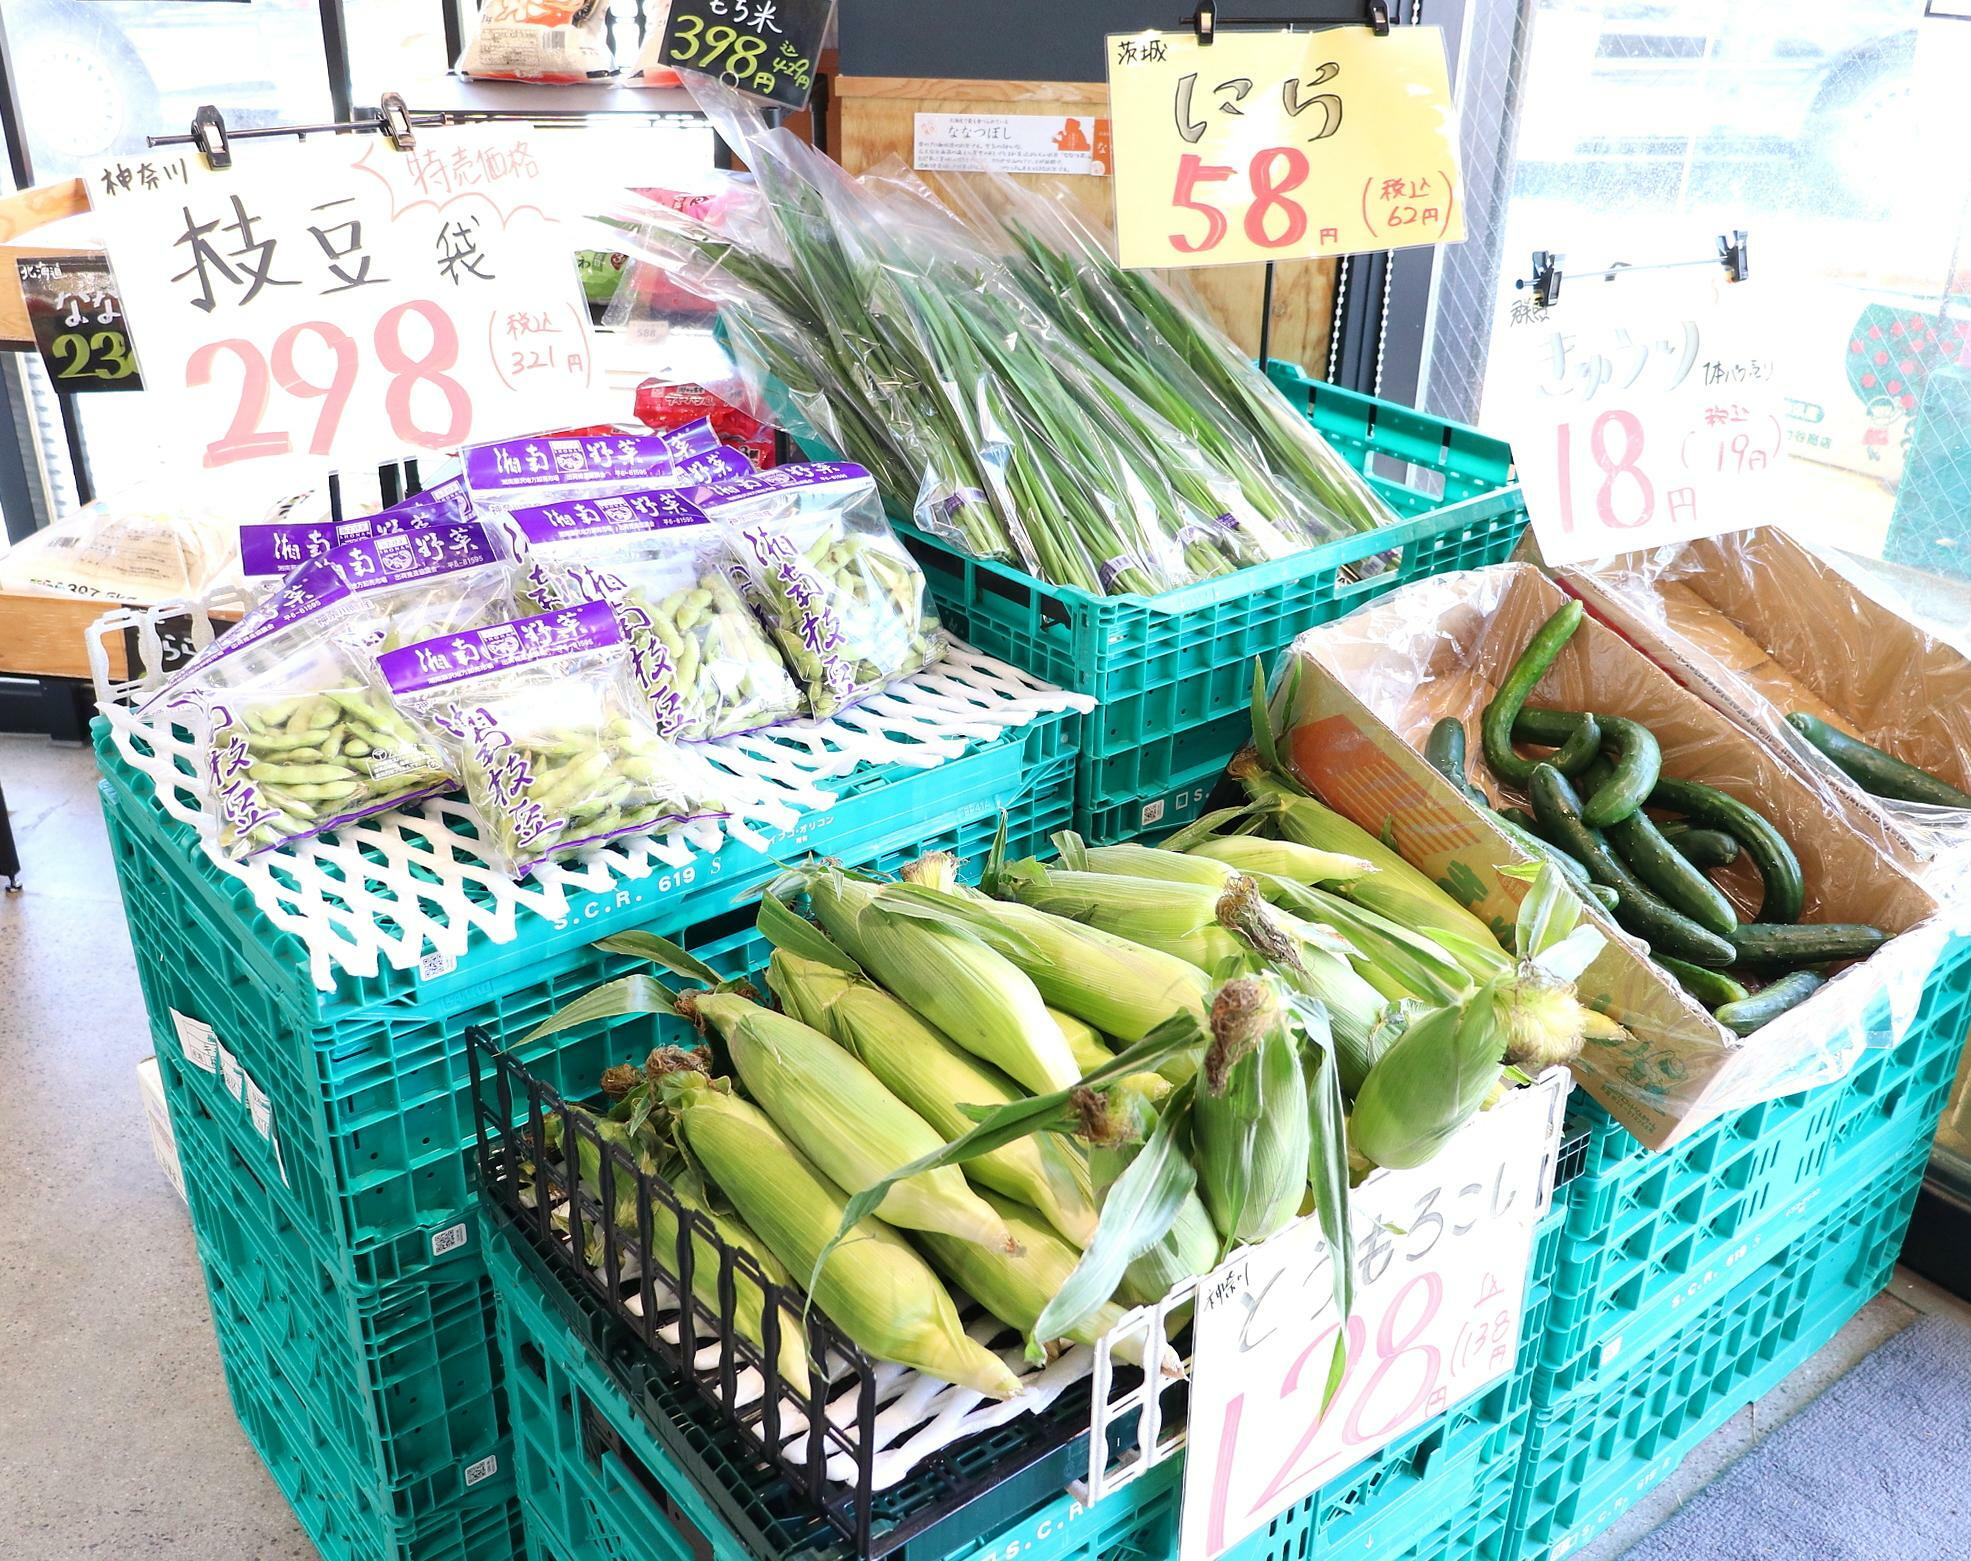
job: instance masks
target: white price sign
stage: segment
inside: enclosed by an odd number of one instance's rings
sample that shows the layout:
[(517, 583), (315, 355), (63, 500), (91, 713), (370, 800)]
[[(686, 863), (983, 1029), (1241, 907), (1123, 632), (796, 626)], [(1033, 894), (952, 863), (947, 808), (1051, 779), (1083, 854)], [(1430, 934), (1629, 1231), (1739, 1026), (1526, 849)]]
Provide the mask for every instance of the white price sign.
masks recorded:
[(1523, 293), (1504, 310), (1486, 386), (1482, 421), (1508, 437), (1543, 558), (1549, 565), (1583, 561), (1766, 524), (1782, 454), (1784, 403), (1779, 387), (1778, 332), (1752, 282), (1728, 283), (1721, 274), (1698, 269), (1564, 280), (1558, 300), (1541, 310)]
[[(1199, 1284), (1180, 1546), (1181, 1561), (1210, 1561), (1378, 1449), (1514, 1369), (1532, 1235), (1562, 1090), (1558, 1082), (1523, 1091), (1475, 1119), (1429, 1166), (1379, 1174), (1352, 1195), (1357, 1270), (1355, 1307), (1344, 1328), (1335, 1312), (1330, 1251), (1314, 1219), (1303, 1220), (1271, 1240), (1237, 1254)], [(1346, 1360), (1338, 1390), (1324, 1413), (1322, 1403), (1338, 1334), (1345, 1340)]]
[(554, 215), (568, 196), (540, 131), (485, 126), (418, 131), (416, 146), (400, 152), (379, 134), (235, 143), (233, 167), (212, 171), (190, 152), (121, 159), (90, 180), (96, 212), (152, 401), (188, 455), (208, 468), (289, 456), (376, 462), (592, 419), (606, 401), (572, 261), (577, 235)]

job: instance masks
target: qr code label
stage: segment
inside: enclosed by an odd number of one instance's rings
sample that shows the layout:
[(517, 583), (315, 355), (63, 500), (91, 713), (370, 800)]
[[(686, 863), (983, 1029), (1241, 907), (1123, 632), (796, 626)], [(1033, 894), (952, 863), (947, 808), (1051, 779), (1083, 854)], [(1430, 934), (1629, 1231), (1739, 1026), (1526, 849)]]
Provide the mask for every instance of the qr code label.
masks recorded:
[(466, 1246), (468, 1239), (468, 1228), (464, 1222), (459, 1222), (434, 1234), (430, 1243), (431, 1255), (435, 1259)]
[(1166, 810), (1166, 802), (1163, 798), (1144, 804), (1141, 813), (1141, 825), (1145, 827), (1153, 826), (1163, 820)]
[(457, 957), (447, 952), (435, 950), (424, 955), (419, 962), (419, 977), (421, 981), (428, 981), (452, 973), (457, 967)]
[(491, 1455), (466, 1467), (463, 1476), (463, 1482), (467, 1489), (497, 1474), (499, 1466), (497, 1455)]

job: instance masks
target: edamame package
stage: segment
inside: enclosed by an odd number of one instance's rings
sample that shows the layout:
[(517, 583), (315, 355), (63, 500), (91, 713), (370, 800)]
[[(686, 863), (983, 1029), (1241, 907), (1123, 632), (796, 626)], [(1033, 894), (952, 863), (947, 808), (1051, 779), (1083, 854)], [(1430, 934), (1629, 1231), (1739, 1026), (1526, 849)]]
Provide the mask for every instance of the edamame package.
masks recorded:
[(620, 836), (720, 813), (717, 775), (704, 760), (659, 736), (630, 673), (627, 647), (613, 611), (606, 602), (590, 603), (390, 650), (377, 659), (378, 676), (404, 711), (420, 724), (450, 760), (480, 821), (483, 843), (500, 868), (521, 877), (548, 858)]
[(801, 712), (803, 701), (776, 649), (730, 576), (730, 544), (704, 513), (674, 490), (658, 490), (514, 510), (508, 519), (526, 541), (517, 589), (525, 608), (539, 612), (599, 600), (609, 602), (624, 633), (632, 669), (662, 736), (698, 741), (761, 727)]
[(161, 695), (174, 718), (181, 715), (201, 739), (201, 760), (213, 803), (205, 824), (219, 849), (235, 859), (344, 825), (367, 815), (453, 787), (442, 758), (366, 676), (344, 638), (357, 602), (346, 581), (327, 561), (319, 561), (295, 572), (254, 615), (210, 648), (211, 652)]
[(248, 581), (264, 583), (284, 578), (293, 570), (347, 542), (434, 528), (470, 520), (470, 507), (461, 479), (453, 478), (374, 514), (342, 520), (295, 521), (289, 520), (243, 524), (238, 527), (242, 572)]
[(396, 534), (359, 538), (331, 549), (321, 557), (343, 580), (355, 600), (338, 631), (355, 652), (371, 655), (409, 643), (507, 620), (513, 616), (511, 550), (483, 525), (464, 521)]
[(807, 693), (813, 715), (824, 717), (939, 658), (946, 644), (920, 571), (891, 530), (869, 471), (850, 463), (813, 463), (789, 466), (696, 489), (691, 499), (726, 530), (751, 586), (755, 605)]
[(655, 487), (711, 482), (751, 473), (751, 462), (724, 446), (707, 418), (661, 434), (537, 435), (462, 449), (462, 477), (476, 518), (496, 524), (517, 508), (646, 490)]

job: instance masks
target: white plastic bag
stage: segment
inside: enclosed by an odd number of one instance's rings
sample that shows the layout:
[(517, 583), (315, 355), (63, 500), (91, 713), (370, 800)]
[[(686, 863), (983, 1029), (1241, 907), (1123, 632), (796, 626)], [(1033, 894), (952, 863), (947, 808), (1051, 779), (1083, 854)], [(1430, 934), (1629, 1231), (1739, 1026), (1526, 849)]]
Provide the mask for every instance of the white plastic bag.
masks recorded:
[(607, 37), (608, 0), (485, 0), (478, 13), (478, 25), (456, 64), (459, 72), (477, 79), (534, 81), (569, 85), (610, 76), (616, 72)]

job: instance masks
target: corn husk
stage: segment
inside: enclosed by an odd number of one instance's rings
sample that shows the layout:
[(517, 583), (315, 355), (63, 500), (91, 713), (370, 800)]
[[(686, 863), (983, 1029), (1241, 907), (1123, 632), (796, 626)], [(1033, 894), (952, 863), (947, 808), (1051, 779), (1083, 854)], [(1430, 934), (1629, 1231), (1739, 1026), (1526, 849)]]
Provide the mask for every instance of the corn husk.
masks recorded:
[[(787, 1010), (842, 1045), (948, 1142), (963, 1136), (976, 1125), (962, 1106), (1004, 1106), (1021, 1097), (1018, 1088), (1005, 1076), (947, 1040), (886, 991), (850, 972), (777, 948), (768, 966), (767, 982)], [(1097, 1219), (1086, 1156), (1059, 1135), (1044, 1134), (1022, 1139), (965, 1162), (963, 1172), (970, 1181), (1038, 1209), (1055, 1230), (1079, 1248), (1092, 1238)]]
[(1371, 1165), (1407, 1170), (1426, 1163), (1490, 1099), (1499, 1082), (1510, 1033), (1498, 994), (1490, 985), (1461, 1004), (1427, 1009), (1410, 1016), (1363, 1081), (1349, 1117), (1348, 1136), (1351, 1149)]
[[(787, 1137), (838, 1185), (855, 1193), (940, 1147), (946, 1140), (840, 1044), (798, 1020), (729, 992), (691, 994), (679, 1002), (680, 1010), (716, 1029), (747, 1092)], [(876, 1212), (884, 1221), (907, 1229), (943, 1231), (965, 1241), (1007, 1249), (1013, 1240), (989, 1204), (970, 1188), (958, 1167), (946, 1167), (900, 1180), (889, 1190)]]
[(1050, 1006), (1047, 1011), (1068, 1044), (1083, 1075), (1098, 1069), (1114, 1059), (1114, 1053), (1103, 1041), (1094, 1026), (1073, 1015)]
[[(1195, 1190), (1183, 1198), (1167, 1231), (1128, 1263), (1117, 1293), (1127, 1305), (1152, 1305), (1185, 1280), (1209, 1271), (1218, 1261), (1220, 1246), (1210, 1215)], [(1120, 1086), (1109, 1091), (1100, 1106), (1105, 1120), (1090, 1149), (1090, 1163), (1097, 1185), (1105, 1194), (1140, 1155), (1159, 1122), (1160, 1110), (1139, 1092)]]
[(813, 1276), (813, 1299), (833, 1322), (866, 1353), (972, 1389), (990, 1398), (1008, 1398), (1022, 1391), (1020, 1383), (1000, 1359), (968, 1337), (949, 1295), (934, 1273), (900, 1235), (880, 1220), (861, 1219), (815, 1274), (846, 1213), (847, 1196), (782, 1136), (763, 1112), (714, 1085), (687, 1062), (673, 1063), (665, 1075), (664, 1098), (677, 1120), (686, 1147), (774, 1255), (796, 1276)]
[(867, 971), (919, 1015), (965, 1049), (1002, 1069), (1027, 1089), (1044, 1094), (1072, 1086), (1082, 1076), (1068, 1044), (1054, 1024), (1033, 981), (1009, 960), (963, 930), (886, 908), (881, 886), (824, 870), (806, 875), (811, 906), (826, 933)]
[(1189, 846), (1183, 854), (1203, 858), (1263, 881), (1272, 876), (1303, 884), (1351, 883), (1379, 870), (1376, 864), (1361, 856), (1338, 851), (1319, 849), (1293, 841), (1250, 835), (1221, 835)]
[[(602, 1117), (591, 1121), (599, 1139), (632, 1155), (641, 1170), (664, 1178), (681, 1203), (708, 1218), (726, 1248), (747, 1253), (771, 1283), (784, 1287), (789, 1298), (797, 1301), (799, 1293), (786, 1269), (738, 1216), (713, 1208), (698, 1179), (675, 1153), (661, 1154), (652, 1128), (633, 1138), (627, 1125)], [(738, 1334), (757, 1350), (764, 1351), (767, 1296), (741, 1268), (733, 1266), (731, 1315)], [(785, 1306), (778, 1307), (777, 1370), (782, 1380), (804, 1392), (811, 1386), (806, 1337), (796, 1315)], [(661, 1196), (649, 1199), (651, 1220), (649, 1256), (659, 1270), (674, 1277), (678, 1272), (678, 1218)], [(703, 1236), (694, 1232), (691, 1288), (696, 1298), (715, 1315), (721, 1314), (720, 1258)], [(641, 1243), (636, 1182), (619, 1162), (614, 1166), (615, 1222), (619, 1232)], [(583, 1188), (601, 1200), (601, 1161), (595, 1142), (579, 1131), (573, 1134)], [(587, 1260), (593, 1268), (603, 1268), (605, 1256), (598, 1233), (589, 1232)]]
[(1271, 1236), (1296, 1216), (1308, 1184), (1311, 1138), (1307, 1089), (1300, 1062), (1298, 1038), (1290, 1024), (1278, 978), (1268, 975), (1229, 980), (1215, 995), (1211, 1020), (1213, 1035), (1193, 1096), (1192, 1124), (1202, 1197), (1226, 1248)]
[[(915, 1239), (924, 1247), (935, 1267), (1001, 1321), (1029, 1338), (1030, 1347), (1045, 1347), (1059, 1341), (1030, 1339), (1048, 1301), (1059, 1293), (1082, 1254), (1045, 1225), (1037, 1212), (1011, 1201), (988, 1195), (995, 1209), (1021, 1246), (1019, 1255), (996, 1253), (932, 1232), (919, 1233)], [(1064, 1342), (1091, 1345), (1121, 1320), (1125, 1309), (1111, 1300), (1077, 1321), (1060, 1336)]]

